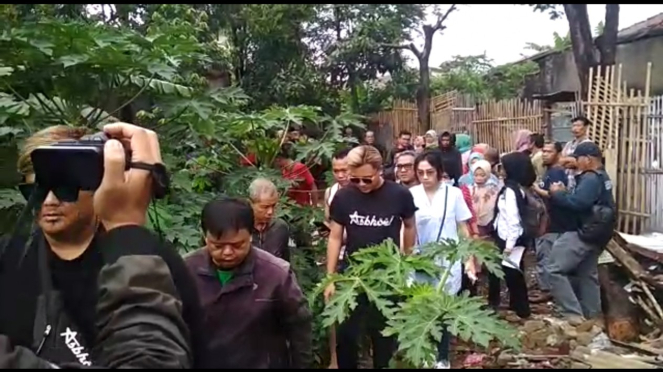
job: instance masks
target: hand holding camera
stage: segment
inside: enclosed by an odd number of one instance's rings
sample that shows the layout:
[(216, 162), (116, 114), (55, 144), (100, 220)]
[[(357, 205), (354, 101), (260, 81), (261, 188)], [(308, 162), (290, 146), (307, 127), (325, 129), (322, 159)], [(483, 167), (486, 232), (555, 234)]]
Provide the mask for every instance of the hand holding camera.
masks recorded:
[[(144, 225), (146, 218), (146, 213), (154, 192), (153, 172), (145, 167), (138, 168), (131, 166), (135, 164), (152, 165), (162, 165), (162, 161), (158, 139), (156, 133), (150, 130), (126, 123), (107, 124), (102, 130), (110, 139), (103, 145), (104, 169), (102, 181), (94, 196), (94, 208), (106, 230), (128, 225)], [(126, 169), (127, 161), (125, 148), (131, 152), (130, 169)]]
[(103, 132), (84, 137), (79, 140), (62, 141), (49, 146), (40, 146), (31, 153), (39, 192), (36, 198), (40, 204), (48, 191), (53, 191), (60, 201), (75, 202), (79, 191), (94, 191), (94, 210), (107, 230), (126, 225), (143, 225), (146, 220), (146, 213), (152, 198), (164, 198), (168, 191), (169, 179), (162, 161), (157, 135), (153, 131), (127, 123), (115, 123), (104, 126)]

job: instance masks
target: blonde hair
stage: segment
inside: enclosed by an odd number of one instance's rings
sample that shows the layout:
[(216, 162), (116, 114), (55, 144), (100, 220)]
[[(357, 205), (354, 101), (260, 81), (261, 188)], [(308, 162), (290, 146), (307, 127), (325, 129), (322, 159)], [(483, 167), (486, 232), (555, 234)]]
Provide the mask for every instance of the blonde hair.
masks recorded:
[(262, 196), (278, 196), (278, 191), (276, 187), (273, 182), (268, 179), (264, 178), (258, 178), (253, 180), (249, 186), (249, 196), (250, 200), (255, 201), (259, 201)]
[(62, 125), (56, 125), (44, 129), (34, 134), (27, 139), (20, 150), (17, 164), (17, 168), (20, 173), (25, 176), (34, 172), (33, 166), (30, 155), (38, 147), (51, 145), (66, 140), (78, 140), (87, 134), (87, 128)]
[(364, 165), (370, 165), (376, 169), (380, 169), (382, 165), (382, 157), (379, 152), (375, 147), (367, 145), (362, 145), (354, 148), (349, 152), (346, 158), (347, 166), (350, 168), (356, 168), (360, 167)]

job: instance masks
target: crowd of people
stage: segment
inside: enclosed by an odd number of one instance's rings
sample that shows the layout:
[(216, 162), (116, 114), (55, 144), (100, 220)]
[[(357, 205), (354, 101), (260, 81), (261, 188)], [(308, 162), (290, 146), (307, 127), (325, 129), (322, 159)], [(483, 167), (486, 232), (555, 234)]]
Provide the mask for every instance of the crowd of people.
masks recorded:
[[(12, 237), (0, 259), (0, 368), (67, 368), (73, 365), (118, 368), (307, 368), (312, 366), (312, 315), (290, 264), (290, 240), (299, 240), (286, 222), (275, 217), (280, 193), (273, 181), (262, 177), (252, 181), (244, 198), (224, 197), (207, 202), (201, 209), (200, 227), (204, 246), (182, 258), (174, 248), (143, 227), (150, 198), (150, 173), (136, 168), (124, 173), (125, 159), (121, 143), (131, 143), (133, 160), (149, 164), (162, 163), (156, 133), (127, 124), (112, 124), (104, 130), (118, 139), (106, 142), (104, 182), (96, 192), (81, 191), (73, 198), (61, 189), (41, 190), (35, 230), (26, 236)], [(603, 227), (615, 217), (610, 179), (603, 168), (600, 149), (585, 136), (589, 121), (579, 117), (572, 121), (575, 139), (564, 145), (545, 141), (543, 135), (518, 130), (513, 150), (502, 155), (488, 144), (473, 144), (469, 135), (430, 131), (419, 137), (403, 130), (391, 149), (377, 144), (371, 130), (355, 145), (338, 151), (330, 162), (335, 183), (327, 188), (319, 204), (315, 180), (306, 166), (294, 160), (289, 147), (284, 145), (274, 163), (293, 184), (286, 194), (296, 203), (324, 207), (327, 245), (326, 271), (329, 275), (347, 269), (348, 255), (391, 238), (405, 255), (420, 253), (420, 246), (445, 239), (483, 239), (492, 241), (509, 260), (502, 262), (510, 307), (521, 319), (532, 315), (521, 253), (527, 249), (536, 249), (539, 286), (553, 298), (561, 315), (575, 321), (598, 318), (601, 310), (597, 272), (598, 257), (604, 245)], [(364, 295), (346, 321), (330, 329), (331, 368), (357, 369), (362, 330), (371, 336), (373, 368), (386, 368), (396, 349), (395, 339), (381, 334), (386, 320)], [(19, 157), (23, 193), (28, 199), (37, 186), (29, 154), (39, 146), (82, 137), (80, 130), (57, 125), (37, 133), (27, 140)], [(443, 289), (454, 296), (465, 289), (475, 296), (482, 265), (472, 258), (467, 262), (436, 262), (451, 270)], [(451, 334), (445, 330), (438, 346), (434, 369), (449, 369)], [(497, 276), (488, 275), (488, 306), (499, 309), (501, 282)], [(413, 280), (437, 284), (441, 279), (413, 272)], [(335, 295), (334, 285), (324, 288), (325, 301)], [(300, 133), (288, 132), (291, 142)]]
[[(587, 138), (588, 120), (582, 116), (572, 119), (573, 140), (563, 146), (560, 142), (546, 141), (542, 134), (523, 130), (515, 132), (513, 150), (502, 154), (486, 143), (473, 144), (470, 135), (445, 132), (438, 135), (433, 129), (418, 137), (407, 131), (400, 132), (392, 148), (387, 150), (375, 144), (375, 134), (367, 131), (361, 145), (335, 156), (333, 170), (336, 184), (331, 187), (325, 205), (330, 230), (326, 272), (333, 273), (344, 269), (343, 255), (390, 238), (400, 243), (403, 254), (417, 254), (419, 246), (444, 239), (482, 239), (492, 241), (507, 259), (502, 266), (509, 297), (509, 307), (519, 317), (525, 319), (531, 317), (530, 298), (524, 274), (523, 252), (530, 249), (536, 251), (538, 284), (544, 295), (538, 301), (554, 300), (558, 314), (572, 323), (601, 318), (600, 290), (597, 271), (598, 259), (614, 228), (616, 213), (610, 179), (603, 166), (602, 152), (598, 146)], [(337, 352), (331, 368), (357, 368), (357, 324), (367, 317), (373, 317), (367, 323), (373, 343), (373, 363), (375, 368), (386, 368), (396, 343), (375, 330), (383, 326), (384, 320), (370, 303), (363, 298), (348, 321), (340, 325), (334, 340)], [(480, 264), (472, 259), (467, 262), (439, 262), (451, 270), (445, 288), (448, 293), (457, 294), (465, 290), (476, 296), (477, 279), (481, 274)], [(501, 299), (501, 280), (488, 272), (488, 306), (498, 311)], [(449, 368), (449, 334), (445, 330), (438, 348), (436, 370)], [(436, 284), (440, 279), (417, 274), (414, 279)], [(333, 285), (324, 292), (328, 300), (335, 292)]]

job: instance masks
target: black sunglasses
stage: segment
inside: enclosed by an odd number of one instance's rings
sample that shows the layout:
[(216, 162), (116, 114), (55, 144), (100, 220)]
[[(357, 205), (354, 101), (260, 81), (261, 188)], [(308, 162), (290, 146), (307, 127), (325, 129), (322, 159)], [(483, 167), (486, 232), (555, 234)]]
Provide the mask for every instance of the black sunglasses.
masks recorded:
[(351, 183), (356, 184), (364, 183), (365, 185), (369, 185), (373, 183), (373, 179), (371, 178), (366, 178), (353, 177), (349, 178), (349, 180)]
[(64, 202), (75, 202), (78, 200), (79, 188), (71, 186), (61, 186), (50, 188), (38, 185), (34, 183), (21, 183), (19, 186), (19, 190), (27, 202), (34, 193), (34, 200), (37, 205), (41, 205), (46, 198), (47, 194), (52, 191), (59, 201)]

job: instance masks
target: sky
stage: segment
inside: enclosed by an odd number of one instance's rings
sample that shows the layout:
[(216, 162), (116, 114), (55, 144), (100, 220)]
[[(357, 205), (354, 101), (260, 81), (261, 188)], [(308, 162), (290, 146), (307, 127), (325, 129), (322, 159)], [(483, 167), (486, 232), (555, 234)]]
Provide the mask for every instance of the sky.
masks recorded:
[[(442, 34), (438, 32), (434, 38), (432, 52), (430, 58), (430, 66), (435, 67), (457, 55), (465, 56), (485, 53), (498, 65), (516, 61), (523, 58), (522, 54), (527, 56), (537, 53), (525, 49), (525, 45), (529, 42), (541, 45), (552, 45), (554, 31), (564, 36), (568, 31), (568, 24), (565, 17), (554, 21), (545, 13), (535, 13), (529, 6), (501, 4), (502, 5), (462, 5), (458, 11), (451, 14), (446, 22), (447, 28)], [(620, 30), (650, 17), (663, 12), (663, 5), (622, 5), (620, 7)], [(592, 30), (605, 17), (605, 4), (589, 4), (588, 9)], [(419, 67), (412, 55), (409, 64), (414, 67)], [(423, 37), (418, 37), (415, 42), (419, 46), (423, 45)], [(429, 16), (429, 23), (435, 22), (435, 16)], [(440, 5), (441, 9), (446, 10), (447, 5)]]

